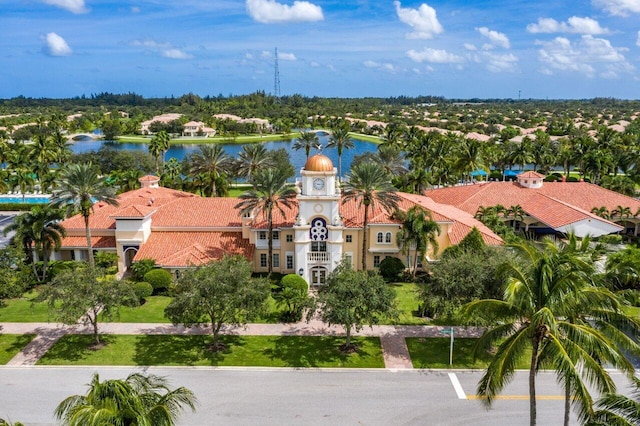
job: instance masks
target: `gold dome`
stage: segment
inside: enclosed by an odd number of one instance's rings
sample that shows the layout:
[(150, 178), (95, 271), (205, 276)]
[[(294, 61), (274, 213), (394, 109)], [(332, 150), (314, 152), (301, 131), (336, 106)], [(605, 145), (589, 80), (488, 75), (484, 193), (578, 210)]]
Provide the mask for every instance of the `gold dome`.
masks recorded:
[(326, 156), (322, 154), (317, 154), (308, 158), (304, 166), (304, 170), (308, 171), (323, 172), (328, 172), (333, 171), (333, 164), (331, 160)]

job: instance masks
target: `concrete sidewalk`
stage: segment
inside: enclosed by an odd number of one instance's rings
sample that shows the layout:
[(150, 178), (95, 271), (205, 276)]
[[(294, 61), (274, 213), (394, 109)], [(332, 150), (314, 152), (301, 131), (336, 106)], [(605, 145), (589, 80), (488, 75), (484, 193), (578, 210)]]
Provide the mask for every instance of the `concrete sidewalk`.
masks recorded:
[[(456, 337), (479, 337), (484, 330), (479, 327), (420, 326), (406, 326), (379, 325), (371, 327), (364, 327), (361, 331), (351, 333), (355, 336), (367, 336), (380, 338), (386, 369), (408, 369), (413, 368), (405, 340), (406, 337), (444, 337), (444, 331), (453, 328)], [(64, 334), (92, 334), (92, 328), (84, 325), (67, 326), (55, 323), (0, 323), (0, 332), (7, 334), (37, 334), (36, 338), (31, 342), (6, 365), (13, 366), (25, 366), (34, 365)], [(345, 336), (343, 326), (329, 326), (317, 320), (312, 321), (289, 324), (248, 324), (244, 326), (226, 326), (221, 330), (221, 334), (236, 335), (271, 335), (294, 336)], [(101, 334), (150, 335), (176, 334), (181, 335), (199, 335), (211, 333), (209, 326), (198, 326), (187, 328), (166, 323), (100, 323), (99, 328)]]

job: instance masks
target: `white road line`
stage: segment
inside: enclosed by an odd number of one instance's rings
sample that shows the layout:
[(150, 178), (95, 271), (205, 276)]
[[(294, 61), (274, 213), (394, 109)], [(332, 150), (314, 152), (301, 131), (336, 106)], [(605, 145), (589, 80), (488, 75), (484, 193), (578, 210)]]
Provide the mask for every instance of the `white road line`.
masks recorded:
[(463, 389), (455, 373), (448, 373), (448, 375), (456, 393), (458, 397), (458, 399), (468, 399), (466, 394)]

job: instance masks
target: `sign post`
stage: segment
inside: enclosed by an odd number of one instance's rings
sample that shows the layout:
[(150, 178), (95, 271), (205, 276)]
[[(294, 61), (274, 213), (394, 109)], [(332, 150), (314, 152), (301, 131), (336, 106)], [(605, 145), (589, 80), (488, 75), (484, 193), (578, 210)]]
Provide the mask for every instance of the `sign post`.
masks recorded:
[(454, 329), (452, 326), (450, 329), (446, 329), (439, 331), (443, 334), (449, 334), (450, 336), (450, 363), (449, 361), (450, 367), (453, 363), (453, 358), (454, 338)]

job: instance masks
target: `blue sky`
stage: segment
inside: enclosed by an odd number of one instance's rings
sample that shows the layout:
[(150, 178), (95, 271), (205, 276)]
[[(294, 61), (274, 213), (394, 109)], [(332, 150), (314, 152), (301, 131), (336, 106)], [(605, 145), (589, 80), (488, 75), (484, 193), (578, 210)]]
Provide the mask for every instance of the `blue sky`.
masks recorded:
[(0, 0), (0, 97), (70, 97), (102, 92), (134, 92), (150, 97), (178, 96), (188, 92), (212, 96), (274, 91), (274, 54), (277, 46), (282, 94), (330, 97), (401, 96), (434, 95), (452, 98), (535, 98), (576, 98), (609, 97), (640, 100), (640, 0), (441, 0), (435, 1), (345, 0)]

